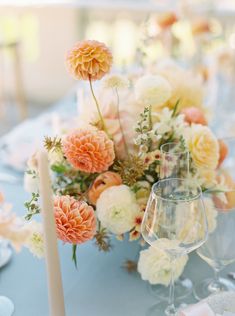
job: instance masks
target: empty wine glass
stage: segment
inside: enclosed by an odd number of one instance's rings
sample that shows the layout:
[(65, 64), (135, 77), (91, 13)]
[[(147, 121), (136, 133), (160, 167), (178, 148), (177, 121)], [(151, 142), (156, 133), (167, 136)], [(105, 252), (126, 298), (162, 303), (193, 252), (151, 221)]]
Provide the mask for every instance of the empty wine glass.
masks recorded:
[[(187, 178), (189, 174), (190, 155), (188, 150), (182, 147), (182, 144), (174, 142), (168, 142), (170, 143), (163, 144), (160, 149), (161, 151), (161, 158), (160, 173), (161, 179), (170, 178)], [(183, 274), (175, 282), (175, 300), (181, 300), (191, 294), (193, 289), (193, 284), (191, 280)], [(168, 289), (166, 286), (157, 284), (157, 285), (152, 284), (148, 284), (149, 292), (155, 297), (157, 297), (162, 300), (167, 300), (168, 294)]]
[(182, 143), (172, 142), (168, 142), (170, 143), (163, 144), (160, 149), (161, 151), (161, 158), (160, 175), (161, 179), (170, 178), (187, 178), (189, 174), (189, 163), (190, 161), (189, 156), (190, 158), (189, 152), (186, 148), (182, 147)]
[(196, 285), (194, 289), (194, 294), (197, 299), (201, 299), (218, 292), (225, 291), (235, 290), (235, 284), (231, 281), (229, 279), (220, 277), (220, 272), (228, 265), (235, 262), (235, 246), (234, 248), (235, 238), (234, 230), (235, 224), (235, 187), (225, 193), (225, 199), (222, 200), (217, 197), (219, 195), (211, 194), (205, 199), (205, 203), (209, 203), (211, 218), (214, 222), (209, 225), (210, 230), (207, 240), (202, 247), (197, 250), (197, 254), (213, 268), (214, 272), (214, 278), (205, 279)]
[(141, 230), (143, 237), (148, 244), (155, 248), (161, 249), (167, 253), (171, 262), (171, 276), (169, 302), (163, 301), (150, 309), (148, 315), (162, 315), (162, 310), (165, 309), (165, 315), (170, 316), (176, 315), (177, 312), (174, 301), (174, 270), (175, 262), (178, 258), (191, 252), (201, 246), (207, 238), (207, 221), (200, 187), (190, 185), (186, 179), (172, 178), (159, 181), (153, 185), (152, 189), (142, 223)]

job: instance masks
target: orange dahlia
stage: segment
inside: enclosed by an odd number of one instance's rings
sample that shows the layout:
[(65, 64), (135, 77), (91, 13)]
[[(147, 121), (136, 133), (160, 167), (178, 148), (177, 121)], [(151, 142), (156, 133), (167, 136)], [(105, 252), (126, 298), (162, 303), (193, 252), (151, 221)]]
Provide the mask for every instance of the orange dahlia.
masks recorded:
[(76, 244), (80, 244), (85, 242), (93, 238), (95, 234), (96, 230), (96, 219), (94, 209), (85, 202), (83, 201), (77, 201), (74, 197), (68, 196), (59, 196), (55, 197), (54, 202), (54, 213), (55, 217), (57, 234), (58, 238), (65, 242)]
[(69, 162), (71, 163), (74, 168), (84, 172), (91, 173), (100, 173), (107, 170), (111, 166), (113, 162), (115, 157), (113, 141), (108, 138), (107, 134), (103, 131), (98, 130), (94, 128), (86, 128), (84, 129), (79, 129), (74, 131), (65, 138), (63, 142), (63, 150), (64, 154)]
[(68, 69), (70, 73), (75, 79), (82, 80), (96, 80), (100, 79), (107, 73), (108, 73), (111, 67), (113, 58), (111, 53), (107, 46), (103, 43), (97, 41), (91, 40), (85, 40), (87, 41), (78, 42), (68, 53), (66, 61)]

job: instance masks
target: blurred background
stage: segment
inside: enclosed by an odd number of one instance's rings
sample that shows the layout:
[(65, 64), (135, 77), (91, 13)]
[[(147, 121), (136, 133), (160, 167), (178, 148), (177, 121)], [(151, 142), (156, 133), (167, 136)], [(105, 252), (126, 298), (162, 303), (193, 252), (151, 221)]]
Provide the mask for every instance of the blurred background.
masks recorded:
[(208, 88), (207, 101), (208, 106), (233, 107), (230, 100), (234, 100), (235, 52), (235, 0), (163, 0), (64, 0), (59, 1), (33, 0), (29, 1), (17, 0), (0, 0), (0, 135), (4, 134), (21, 121), (29, 117), (37, 116), (42, 111), (55, 104), (74, 91), (75, 81), (67, 74), (64, 61), (67, 50), (72, 47), (77, 40), (84, 39), (94, 39), (102, 41), (111, 47), (114, 57), (115, 67), (122, 71), (137, 67), (147, 67), (161, 59), (172, 58), (184, 66), (194, 68), (196, 72), (200, 73)]

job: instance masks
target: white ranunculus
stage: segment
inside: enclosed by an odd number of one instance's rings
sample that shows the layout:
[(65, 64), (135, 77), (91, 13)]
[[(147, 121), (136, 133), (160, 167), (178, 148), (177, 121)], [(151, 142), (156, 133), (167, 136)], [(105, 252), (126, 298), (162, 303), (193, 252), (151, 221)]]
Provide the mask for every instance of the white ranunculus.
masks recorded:
[[(152, 284), (161, 284), (167, 286), (169, 285), (171, 278), (171, 265), (170, 256), (162, 249), (168, 248), (171, 241), (166, 239), (160, 239), (155, 241), (152, 246), (145, 250), (141, 250), (138, 265), (138, 271), (141, 275), (142, 279)], [(174, 269), (175, 281), (181, 275), (188, 260), (188, 256), (184, 255), (175, 260)]]
[(163, 105), (171, 96), (171, 87), (169, 83), (166, 79), (161, 76), (157, 75), (146, 75), (138, 79), (135, 85), (135, 95), (138, 102), (142, 103), (146, 106), (151, 105), (153, 110), (153, 111), (157, 111), (159, 107)]
[(103, 227), (107, 228), (111, 232), (115, 234), (121, 234), (125, 233), (129, 231), (134, 227), (135, 223), (135, 215), (139, 212), (139, 208), (134, 194), (128, 186), (124, 185), (120, 185), (118, 186), (114, 186), (107, 189), (102, 193), (97, 201), (96, 207), (98, 219), (99, 219)]

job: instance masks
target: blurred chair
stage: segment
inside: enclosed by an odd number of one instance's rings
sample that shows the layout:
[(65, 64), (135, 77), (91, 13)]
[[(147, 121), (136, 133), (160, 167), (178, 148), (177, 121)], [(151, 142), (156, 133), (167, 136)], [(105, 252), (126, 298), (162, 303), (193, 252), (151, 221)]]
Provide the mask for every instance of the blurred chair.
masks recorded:
[(22, 75), (21, 68), (21, 63), (19, 47), (20, 47), (20, 44), (17, 40), (12, 42), (0, 42), (0, 116), (4, 117), (5, 110), (5, 95), (4, 86), (5, 78), (4, 65), (5, 59), (4, 52), (6, 49), (10, 52), (12, 56), (11, 67), (12, 68), (15, 87), (15, 98), (16, 104), (19, 109), (20, 119), (23, 120), (26, 118), (28, 113), (27, 108), (26, 100), (24, 92)]

